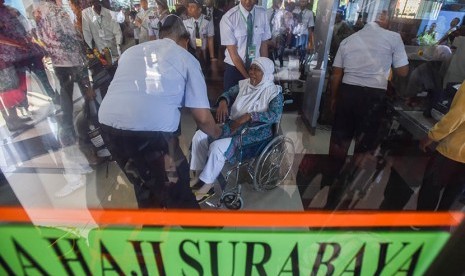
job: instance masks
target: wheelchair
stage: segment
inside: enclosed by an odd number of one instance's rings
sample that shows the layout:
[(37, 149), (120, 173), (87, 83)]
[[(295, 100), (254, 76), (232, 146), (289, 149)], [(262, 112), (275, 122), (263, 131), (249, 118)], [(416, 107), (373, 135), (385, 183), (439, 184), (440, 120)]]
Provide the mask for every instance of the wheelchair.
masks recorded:
[(222, 192), (218, 202), (205, 201), (211, 207), (220, 208), (224, 205), (227, 209), (234, 210), (238, 210), (242, 209), (244, 205), (244, 201), (241, 195), (242, 189), (242, 185), (240, 182), (241, 170), (245, 169), (252, 182), (253, 189), (257, 191), (266, 191), (274, 189), (284, 181), (290, 172), (294, 161), (294, 145), (291, 139), (281, 134), (278, 135), (279, 123), (271, 124), (274, 135), (264, 140), (257, 143), (245, 145), (242, 143), (244, 135), (255, 128), (267, 126), (264, 124), (243, 129), (240, 134), (240, 143), (237, 154), (237, 162), (228, 168), (226, 172), (219, 175), (217, 179), (220, 185)]

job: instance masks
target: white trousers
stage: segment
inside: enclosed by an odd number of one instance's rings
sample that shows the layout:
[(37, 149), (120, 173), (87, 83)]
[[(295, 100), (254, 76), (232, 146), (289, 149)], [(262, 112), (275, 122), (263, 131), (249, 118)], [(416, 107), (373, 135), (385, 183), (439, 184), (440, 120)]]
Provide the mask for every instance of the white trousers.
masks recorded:
[(208, 184), (213, 184), (221, 172), (226, 161), (225, 154), (231, 142), (232, 138), (225, 138), (216, 140), (209, 145), (207, 134), (198, 129), (194, 135), (192, 142), (190, 169), (193, 170), (202, 170), (202, 172), (199, 176), (199, 179)]

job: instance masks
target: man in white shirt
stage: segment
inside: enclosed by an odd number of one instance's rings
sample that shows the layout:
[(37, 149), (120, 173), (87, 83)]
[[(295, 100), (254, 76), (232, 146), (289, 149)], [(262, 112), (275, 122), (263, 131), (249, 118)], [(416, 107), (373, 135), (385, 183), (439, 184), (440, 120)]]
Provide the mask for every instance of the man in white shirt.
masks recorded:
[[(136, 197), (140, 208), (199, 208), (189, 185), (189, 167), (186, 159), (180, 148), (177, 134), (181, 116), (180, 107), (189, 107), (199, 128), (215, 139), (221, 132), (210, 112), (205, 81), (198, 61), (190, 53), (186, 51), (189, 35), (180, 18), (174, 15), (168, 15), (161, 28), (159, 40), (151, 41), (131, 47), (121, 56), (117, 71), (99, 110), (99, 120), (111, 153), (134, 185)], [(165, 172), (165, 163), (171, 160), (176, 166), (176, 172)]]
[(135, 24), (139, 29), (139, 42), (142, 43), (150, 40), (154, 40), (156, 37), (153, 29), (157, 28), (157, 14), (155, 8), (149, 8), (147, 0), (141, 0), (140, 3), (141, 8), (136, 17)]
[(82, 11), (82, 27), (84, 39), (88, 47), (92, 49), (95, 46), (101, 53), (107, 46), (110, 50), (113, 57), (119, 56), (120, 47), (122, 40), (122, 33), (119, 24), (112, 18), (111, 11), (103, 7), (98, 0), (93, 0), (91, 3), (92, 5)]
[(294, 34), (296, 38), (296, 46), (299, 51), (299, 60), (301, 64), (303, 63), (306, 53), (314, 50), (314, 41), (313, 32), (315, 24), (314, 19), (313, 11), (307, 8), (308, 4), (308, 0), (300, 0), (299, 5), (293, 11), (294, 16), (297, 20), (297, 24), (294, 30)]
[(213, 44), (214, 32), (213, 22), (206, 19), (202, 13), (202, 4), (201, 0), (189, 0), (188, 5), (188, 14), (189, 18), (183, 21), (186, 28), (190, 35), (189, 49), (199, 60), (202, 66), (205, 66), (207, 57), (206, 53), (207, 47), (213, 62), (217, 60), (214, 57), (214, 48)]
[(408, 76), (408, 59), (403, 42), (399, 34), (388, 30), (389, 22), (387, 11), (383, 11), (378, 16), (375, 22), (368, 23), (363, 29), (343, 40), (340, 45), (333, 63), (333, 70), (331, 80), (331, 109), (335, 114), (330, 141), (328, 171), (323, 174), (322, 185), (330, 185), (327, 202), (325, 208), (334, 209), (338, 204), (344, 188), (340, 181), (334, 181), (345, 162), (351, 141), (355, 138), (354, 159), (362, 154), (375, 149), (380, 138), (378, 133), (381, 122), (386, 113), (386, 92), (389, 74), (392, 66), (394, 73), (400, 76)]
[(268, 45), (267, 41), (271, 36), (270, 29), (267, 21), (266, 10), (262, 7), (256, 6), (254, 0), (241, 0), (239, 4), (228, 11), (222, 18), (220, 24), (221, 40), (221, 44), (226, 46), (225, 59), (224, 88), (225, 91), (235, 85), (241, 80), (249, 77), (248, 70), (252, 60), (256, 57), (260, 56), (264, 57), (268, 57)]
[(282, 55), (284, 51), (284, 43), (285, 45), (284, 37), (285, 29), (282, 23), (284, 12), (281, 8), (283, 0), (273, 0), (273, 4), (271, 8), (267, 9), (267, 17), (270, 30), (271, 34), (271, 39), (269, 42), (269, 58), (274, 61), (277, 58), (279, 58), (281, 67), (283, 66), (283, 59)]
[(221, 44), (220, 33), (220, 22), (222, 17), (224, 13), (217, 8), (215, 6), (215, 0), (205, 0), (204, 3), (204, 7), (202, 11), (202, 12), (205, 16), (206, 19), (213, 22), (214, 30), (214, 56), (210, 56), (210, 58), (218, 58), (219, 56), (219, 52)]

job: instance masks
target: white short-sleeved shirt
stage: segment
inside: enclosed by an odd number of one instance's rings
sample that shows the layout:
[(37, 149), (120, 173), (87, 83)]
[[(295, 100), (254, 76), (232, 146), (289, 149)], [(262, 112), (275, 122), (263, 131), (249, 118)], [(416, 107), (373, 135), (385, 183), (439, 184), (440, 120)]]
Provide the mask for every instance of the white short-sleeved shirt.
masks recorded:
[(132, 47), (125, 51), (121, 56), (117, 70), (99, 110), (99, 119), (100, 123), (119, 129), (137, 131), (154, 131), (173, 132), (178, 129), (181, 114), (179, 108), (183, 107), (196, 108), (209, 108), (206, 86), (199, 62), (187, 51), (170, 39), (165, 39), (150, 41)]
[(343, 68), (344, 73), (342, 82), (348, 84), (374, 88), (387, 89), (387, 82), (391, 67), (398, 68), (408, 64), (408, 59), (403, 42), (399, 34), (382, 28), (376, 22), (370, 22), (363, 29), (343, 40), (340, 45), (332, 66)]
[[(230, 9), (221, 19), (220, 24), (221, 44), (226, 46), (229, 45), (236, 45), (238, 49), (238, 54), (245, 63), (247, 38), (247, 28), (246, 19), (249, 13), (240, 3), (238, 5)], [(270, 28), (268, 22), (266, 14), (266, 10), (262, 7), (255, 5), (251, 12), (253, 19), (253, 23), (254, 27), (253, 32), (253, 44), (256, 48), (256, 56), (258, 57), (262, 41), (265, 41), (271, 38)], [(234, 65), (227, 49), (225, 52), (225, 62), (233, 66)]]
[(455, 53), (453, 55), (448, 68), (446, 74), (444, 78), (444, 87), (450, 82), (457, 82), (462, 83), (465, 79), (465, 36), (460, 36), (455, 38), (452, 45), (456, 47)]
[(146, 10), (141, 9), (137, 14), (136, 17), (142, 21), (140, 29), (139, 38), (143, 43), (149, 39), (149, 36), (153, 35), (153, 29), (158, 27), (157, 26), (158, 21), (157, 14), (154, 8), (150, 8)]
[(106, 47), (110, 48), (113, 56), (117, 56), (118, 54), (116, 47), (117, 44), (121, 44), (122, 38), (122, 34), (121, 29), (119, 25), (112, 17), (111, 11), (103, 7), (101, 9), (100, 15), (96, 14), (92, 7), (88, 7), (82, 11), (82, 26), (84, 39), (88, 46), (92, 49), (92, 41), (94, 41), (97, 48), (101, 51)]
[[(300, 32), (299, 34), (302, 35), (308, 35), (308, 28), (310, 28), (315, 26), (314, 19), (313, 11), (312, 11), (308, 9), (304, 9), (302, 15), (302, 22), (296, 22), (296, 24), (300, 24), (301, 28), (299, 28)], [(300, 7), (296, 7), (293, 11), (292, 13), (297, 16), (297, 19), (302, 11)]]
[(197, 20), (199, 27), (199, 32), (202, 43), (201, 49), (205, 50), (207, 46), (207, 38), (209, 37), (213, 37), (214, 35), (214, 29), (213, 22), (205, 19), (205, 15), (201, 14), (201, 15), (196, 21), (194, 18), (190, 18), (183, 21), (185, 26), (187, 30), (190, 34), (190, 44), (195, 50), (196, 46), (195, 27), (195, 23)]
[[(284, 10), (280, 9), (278, 9), (271, 8), (267, 9), (267, 15), (268, 25), (270, 28), (271, 34), (273, 38), (277, 36), (281, 33), (282, 33), (282, 22), (284, 14)], [(274, 10), (274, 14), (273, 16), (273, 12)]]

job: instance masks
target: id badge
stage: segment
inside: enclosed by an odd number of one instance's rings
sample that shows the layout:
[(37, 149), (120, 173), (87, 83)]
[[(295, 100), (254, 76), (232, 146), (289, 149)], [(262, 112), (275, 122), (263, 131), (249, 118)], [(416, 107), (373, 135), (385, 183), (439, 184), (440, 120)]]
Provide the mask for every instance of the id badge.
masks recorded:
[(250, 59), (254, 59), (256, 55), (256, 46), (254, 45), (252, 45), (248, 47), (248, 56)]
[(99, 29), (98, 32), (99, 37), (102, 38), (103, 38), (105, 34), (104, 35), (104, 30), (103, 29)]
[(196, 47), (202, 47), (202, 39), (200, 38), (196, 38), (195, 43), (196, 41)]

